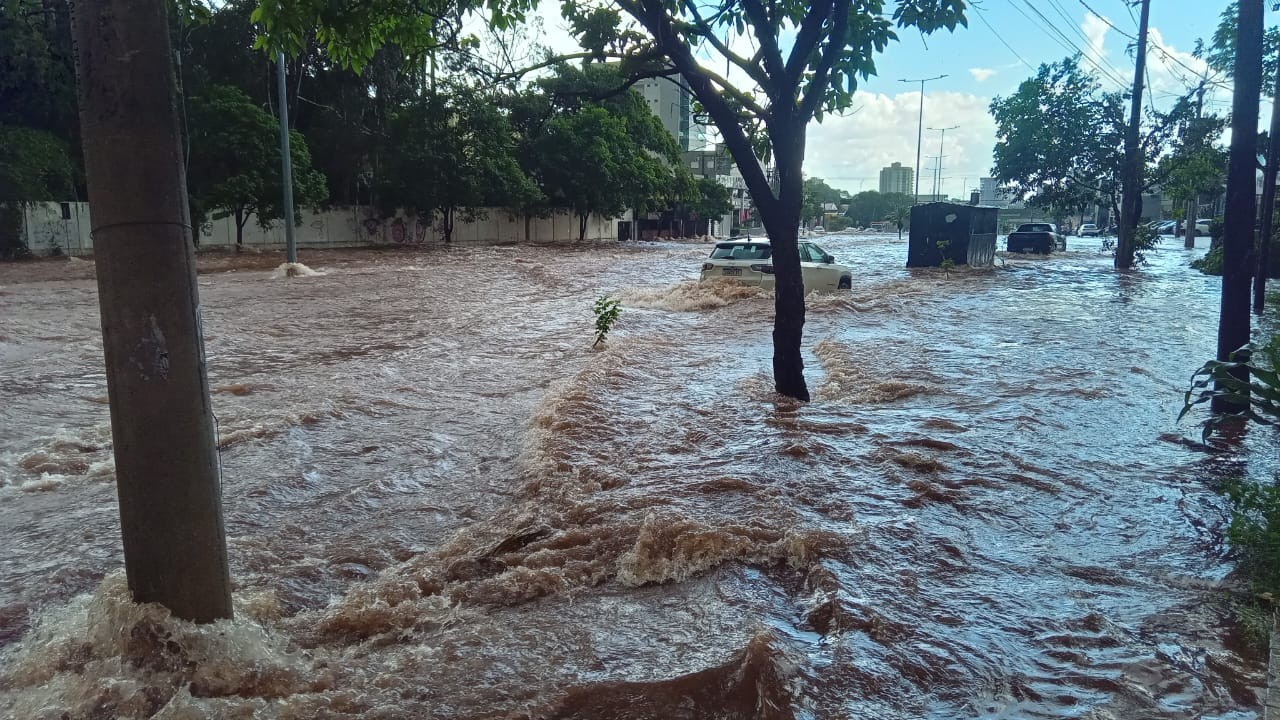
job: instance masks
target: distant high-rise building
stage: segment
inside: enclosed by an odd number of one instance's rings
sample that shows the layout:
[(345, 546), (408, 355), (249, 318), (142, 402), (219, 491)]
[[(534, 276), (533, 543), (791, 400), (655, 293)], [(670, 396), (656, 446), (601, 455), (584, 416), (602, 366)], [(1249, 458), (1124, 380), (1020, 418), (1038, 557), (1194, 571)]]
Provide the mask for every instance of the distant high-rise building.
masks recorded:
[(895, 162), (880, 171), (880, 178), (879, 185), (881, 193), (892, 193), (913, 194), (914, 190), (913, 184), (913, 169), (909, 167), (903, 167), (900, 162)]
[(659, 118), (665, 128), (677, 141), (681, 151), (700, 150), (705, 140), (705, 133), (693, 123), (691, 95), (670, 78), (660, 77), (646, 79), (637, 83), (634, 87), (644, 98), (651, 111)]

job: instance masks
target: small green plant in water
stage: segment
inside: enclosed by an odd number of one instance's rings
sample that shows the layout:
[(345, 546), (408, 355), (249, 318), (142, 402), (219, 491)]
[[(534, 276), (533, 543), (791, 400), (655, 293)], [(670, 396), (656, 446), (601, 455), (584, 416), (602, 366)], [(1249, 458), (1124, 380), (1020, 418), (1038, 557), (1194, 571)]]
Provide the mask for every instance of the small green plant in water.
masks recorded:
[(597, 334), (593, 347), (603, 343), (617, 320), (621, 312), (620, 300), (604, 294), (594, 302), (593, 309), (596, 317), (595, 326)]
[(944, 256), (939, 266), (944, 272), (948, 272), (955, 267), (954, 261), (949, 257), (945, 256), (945, 253), (950, 244), (949, 240), (941, 240), (936, 242), (936, 245), (939, 250)]

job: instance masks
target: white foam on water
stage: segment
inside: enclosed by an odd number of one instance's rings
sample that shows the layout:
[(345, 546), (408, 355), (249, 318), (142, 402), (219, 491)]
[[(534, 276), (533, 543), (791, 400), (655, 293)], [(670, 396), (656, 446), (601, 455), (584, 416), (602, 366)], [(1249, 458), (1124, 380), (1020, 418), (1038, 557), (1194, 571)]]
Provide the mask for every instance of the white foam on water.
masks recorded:
[(298, 277), (310, 277), (323, 276), (326, 272), (314, 270), (302, 263), (290, 263), (286, 262), (279, 265), (272, 273), (271, 278), (276, 279)]

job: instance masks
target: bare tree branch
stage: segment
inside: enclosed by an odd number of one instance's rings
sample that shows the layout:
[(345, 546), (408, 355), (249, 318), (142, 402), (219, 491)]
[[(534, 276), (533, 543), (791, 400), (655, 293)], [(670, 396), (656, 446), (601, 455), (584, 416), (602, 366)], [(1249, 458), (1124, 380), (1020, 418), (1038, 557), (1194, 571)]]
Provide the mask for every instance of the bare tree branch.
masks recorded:
[(709, 22), (703, 19), (697, 9), (695, 0), (681, 0), (684, 7), (695, 18), (690, 33), (703, 38), (708, 42), (718, 51), (746, 73), (754, 81), (760, 85), (765, 86), (769, 85), (769, 78), (759, 64), (734, 52), (722, 41), (717, 37)]
[(784, 70), (784, 65), (780, 49), (778, 45), (776, 32), (771, 14), (760, 4), (760, 0), (742, 0), (742, 6), (754, 30), (754, 34), (760, 43), (760, 47), (756, 54), (763, 59), (765, 69), (771, 77), (782, 78)]
[[(792, 86), (796, 85), (808, 64), (809, 57), (821, 40), (823, 27), (837, 9), (836, 0), (817, 0), (810, 8), (797, 34), (796, 40), (786, 64), (784, 77), (786, 82)], [(845, 6), (847, 15), (848, 0), (839, 0), (840, 4)]]

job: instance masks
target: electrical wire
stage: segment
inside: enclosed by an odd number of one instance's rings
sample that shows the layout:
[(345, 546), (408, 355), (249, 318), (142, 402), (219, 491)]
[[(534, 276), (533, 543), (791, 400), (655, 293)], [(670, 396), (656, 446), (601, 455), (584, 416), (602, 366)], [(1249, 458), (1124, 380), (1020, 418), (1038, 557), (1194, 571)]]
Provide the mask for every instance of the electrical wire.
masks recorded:
[(1028, 68), (1032, 70), (1037, 68), (1027, 61), (1010, 46), (1004, 39), (986, 19), (984, 14), (980, 9), (979, 5), (975, 3), (971, 6), (975, 12), (976, 16), (982, 21), (999, 41), (1020, 61)]
[(1051, 39), (1072, 55), (1078, 55), (1093, 66), (1095, 70), (1108, 80), (1122, 88), (1128, 87), (1128, 83), (1118, 77), (1109, 70), (1101, 65), (1077, 46), (1063, 33), (1028, 0), (1022, 0), (1025, 5), (1035, 13), (1039, 20), (1034, 19), (1023, 10), (1015, 0), (1010, 0), (1010, 5), (1030, 23), (1036, 26)]
[[(1065, 22), (1084, 43), (1083, 47), (1092, 49), (1092, 40), (1088, 38), (1080, 27), (1078, 22), (1072, 18), (1063, 6), (1060, 0), (1049, 0), (1049, 4), (1055, 11)], [(1103, 62), (1116, 76), (1124, 76), (1123, 72), (1107, 61), (1104, 54), (1105, 50), (1100, 49), (1094, 52), (1094, 59)]]

